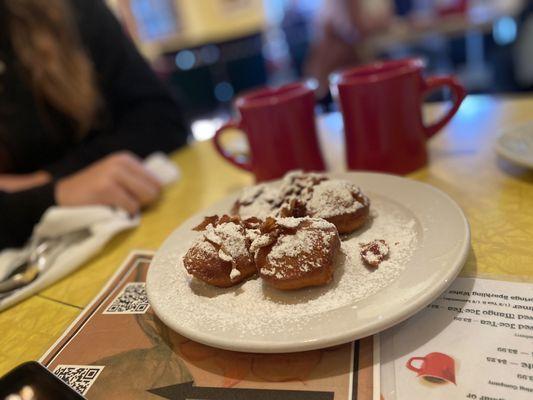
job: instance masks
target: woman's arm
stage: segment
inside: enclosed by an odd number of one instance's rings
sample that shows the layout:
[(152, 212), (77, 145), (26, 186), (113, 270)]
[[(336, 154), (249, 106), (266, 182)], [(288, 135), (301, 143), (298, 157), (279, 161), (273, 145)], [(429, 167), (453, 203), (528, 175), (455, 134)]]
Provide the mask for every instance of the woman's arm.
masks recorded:
[(51, 176), (47, 173), (43, 171), (37, 171), (37, 172), (26, 174), (0, 174), (0, 191), (9, 192), (14, 192), (26, 190), (35, 187), (43, 185), (51, 181)]
[(31, 235), (34, 226), (40, 219), (47, 208), (55, 204), (63, 206), (104, 205), (123, 209), (131, 214), (135, 214), (145, 207), (157, 200), (161, 191), (161, 185), (153, 175), (146, 169), (138, 158), (128, 153), (115, 153), (87, 167), (76, 173), (50, 183), (21, 191), (9, 192), (0, 190), (0, 250), (9, 247), (17, 247), (23, 244)]
[(169, 152), (186, 143), (188, 130), (176, 103), (158, 79), (132, 43), (126, 36), (117, 20), (101, 0), (84, 1), (74, 0), (72, 4), (78, 19), (82, 40), (88, 51), (95, 68), (107, 111), (110, 117), (104, 128), (95, 130), (75, 149), (62, 159), (46, 168), (53, 176), (63, 176), (91, 163), (110, 153), (123, 150), (128, 150), (143, 158), (156, 150)]

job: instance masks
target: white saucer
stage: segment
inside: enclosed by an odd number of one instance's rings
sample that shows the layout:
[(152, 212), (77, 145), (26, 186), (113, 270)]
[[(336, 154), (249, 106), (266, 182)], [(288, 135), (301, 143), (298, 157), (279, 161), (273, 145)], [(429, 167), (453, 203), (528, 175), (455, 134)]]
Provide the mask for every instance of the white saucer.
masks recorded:
[(501, 136), (498, 139), (495, 145), (496, 150), (500, 156), (504, 157), (510, 161), (525, 167), (533, 168), (533, 124), (531, 123), (507, 131)]
[[(419, 311), (441, 294), (459, 273), (467, 257), (470, 243), (469, 225), (461, 209), (450, 197), (429, 185), (396, 176), (370, 173), (346, 173), (333, 175), (357, 183), (370, 198), (377, 212), (376, 221), (380, 218), (380, 208), (395, 210), (411, 221), (395, 232), (412, 229), (416, 238), (408, 257), (401, 258), (401, 270), (392, 282), (365, 297), (346, 301), (339, 305), (321, 304), (322, 299), (328, 299), (336, 286), (352, 275), (336, 271), (336, 282), (328, 287), (310, 289), (273, 295), (273, 288), (254, 304), (246, 292), (252, 288), (257, 291), (261, 281), (249, 281), (240, 286), (227, 289), (204, 287), (187, 275), (182, 263), (182, 257), (198, 233), (190, 229), (201, 222), (204, 216), (227, 213), (237, 195), (230, 196), (187, 221), (166, 240), (153, 259), (147, 278), (147, 290), (149, 301), (158, 317), (170, 328), (191, 339), (212, 346), (237, 351), (272, 353), (302, 351), (332, 346), (367, 336), (391, 327)], [(295, 310), (303, 310), (307, 301), (313, 301), (317, 312), (296, 313), (289, 319), (276, 319), (276, 307), (288, 307), (297, 303)], [(373, 233), (371, 223), (363, 234)], [(357, 267), (345, 262), (344, 269)], [(227, 303), (219, 299), (228, 299)]]

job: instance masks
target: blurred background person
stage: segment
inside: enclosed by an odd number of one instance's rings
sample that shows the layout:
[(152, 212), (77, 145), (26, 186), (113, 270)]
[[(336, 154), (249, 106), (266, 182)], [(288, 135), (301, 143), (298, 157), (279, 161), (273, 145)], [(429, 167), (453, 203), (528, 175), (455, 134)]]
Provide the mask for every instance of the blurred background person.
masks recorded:
[(378, 32), (385, 30), (391, 21), (393, 15), (391, 2), (387, 0), (330, 0), (322, 2), (322, 6), (317, 15), (313, 42), (306, 61), (305, 75), (317, 78), (319, 85), (317, 96), (322, 99), (328, 92), (328, 78), (331, 73), (342, 68), (370, 61), (361, 47), (366, 37)]
[(49, 206), (56, 204), (63, 206), (102, 204), (122, 208), (133, 214), (157, 199), (161, 189), (159, 183), (143, 166), (141, 158), (157, 150), (171, 151), (186, 143), (187, 129), (176, 103), (123, 32), (121, 27), (102, 0), (0, 0), (0, 247), (21, 245), (28, 237), (34, 225)]

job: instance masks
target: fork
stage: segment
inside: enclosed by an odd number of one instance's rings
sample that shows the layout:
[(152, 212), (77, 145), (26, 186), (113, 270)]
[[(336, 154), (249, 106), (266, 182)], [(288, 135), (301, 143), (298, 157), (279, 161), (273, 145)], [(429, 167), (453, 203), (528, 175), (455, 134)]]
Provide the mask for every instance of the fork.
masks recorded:
[(0, 299), (11, 295), (14, 290), (25, 286), (34, 281), (37, 277), (48, 269), (55, 261), (68, 247), (85, 239), (91, 235), (90, 228), (85, 228), (68, 234), (61, 237), (46, 239), (30, 247), (35, 247), (30, 251), (29, 255), (22, 264), (14, 269), (4, 281), (0, 282)]

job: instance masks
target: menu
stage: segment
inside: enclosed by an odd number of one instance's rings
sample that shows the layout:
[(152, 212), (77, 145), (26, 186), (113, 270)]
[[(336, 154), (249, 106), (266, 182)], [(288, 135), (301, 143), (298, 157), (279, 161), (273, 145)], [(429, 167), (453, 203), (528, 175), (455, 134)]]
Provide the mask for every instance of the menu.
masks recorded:
[(443, 294), (423, 311), (400, 325), (381, 334), (382, 393), (385, 400), (422, 399), (524, 400), (533, 398), (533, 284), (482, 279), (458, 278)]
[(353, 399), (370, 400), (380, 392), (373, 387), (379, 387), (379, 379), (373, 377), (379, 370), (377, 350), (371, 337), (356, 342), (325, 349), (287, 354), (259, 354), (234, 352), (211, 347), (189, 340), (166, 327), (153, 312), (146, 297), (145, 280), (152, 254), (136, 252), (132, 254), (101, 292), (42, 358), (40, 362), (88, 399), (232, 399), (349, 400)]

